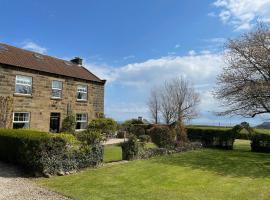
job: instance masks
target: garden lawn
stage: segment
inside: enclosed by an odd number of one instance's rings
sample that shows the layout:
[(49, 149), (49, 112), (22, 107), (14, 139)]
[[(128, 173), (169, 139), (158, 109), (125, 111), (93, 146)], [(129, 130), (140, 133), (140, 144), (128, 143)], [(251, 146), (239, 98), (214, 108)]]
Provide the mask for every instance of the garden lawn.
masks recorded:
[(104, 148), (104, 162), (109, 162), (118, 161), (122, 160), (122, 150), (120, 146), (118, 145), (105, 145)]
[(37, 180), (39, 184), (78, 200), (117, 199), (126, 200), (135, 199), (142, 200), (140, 199), (198, 200), (229, 200), (234, 199), (241, 200), (248, 199), (257, 200), (270, 199), (270, 154), (256, 153), (250, 152), (249, 145), (249, 141), (238, 140), (236, 143), (236, 149), (231, 151), (208, 149), (193, 151), (154, 158), (147, 160), (139, 160), (117, 165), (106, 166), (95, 169), (89, 169), (79, 173), (67, 176), (55, 177), (48, 179), (41, 178)]

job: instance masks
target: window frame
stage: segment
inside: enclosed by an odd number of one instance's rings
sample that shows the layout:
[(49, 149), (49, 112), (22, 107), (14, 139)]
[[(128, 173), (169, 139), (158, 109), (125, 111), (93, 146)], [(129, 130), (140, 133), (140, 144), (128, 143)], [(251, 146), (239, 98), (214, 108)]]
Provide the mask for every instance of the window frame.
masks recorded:
[[(88, 113), (76, 113), (76, 131), (86, 130), (86, 128), (84, 129), (77, 129), (77, 123), (86, 123), (86, 126), (88, 126)], [(86, 117), (86, 119), (84, 120), (80, 119), (82, 120), (77, 120), (78, 116), (79, 115), (85, 115)]]
[[(76, 96), (77, 101), (87, 101), (88, 99), (88, 85), (84, 85), (80, 84), (81, 85), (77, 85), (77, 89)], [(86, 98), (84, 99), (78, 99), (78, 95), (79, 91), (78, 91), (80, 87), (85, 87), (86, 89), (86, 91), (80, 91), (80, 93), (86, 94)]]
[[(63, 86), (63, 82), (58, 80), (52, 80), (51, 91), (51, 98), (56, 99), (61, 99), (62, 97)], [(61, 84), (61, 89), (53, 87), (53, 82), (55, 81), (62, 83)], [(56, 90), (60, 91), (60, 97), (53, 96), (53, 90)]]
[[(33, 92), (33, 77), (31, 76), (26, 75), (22, 75), (18, 74), (17, 76), (16, 74), (15, 81), (15, 94), (23, 95), (27, 96), (31, 96)], [(31, 93), (25, 93), (27, 94), (23, 93), (17, 92), (17, 85), (26, 86), (31, 87)], [(19, 77), (27, 77), (31, 79), (31, 84), (19, 83), (17, 83), (18, 76)]]
[[(14, 123), (20, 124), (24, 123), (28, 123), (28, 128), (30, 128), (30, 121), (31, 113), (29, 112), (13, 112), (12, 125), (13, 130), (14, 128)], [(15, 121), (15, 114), (28, 114), (28, 121)]]

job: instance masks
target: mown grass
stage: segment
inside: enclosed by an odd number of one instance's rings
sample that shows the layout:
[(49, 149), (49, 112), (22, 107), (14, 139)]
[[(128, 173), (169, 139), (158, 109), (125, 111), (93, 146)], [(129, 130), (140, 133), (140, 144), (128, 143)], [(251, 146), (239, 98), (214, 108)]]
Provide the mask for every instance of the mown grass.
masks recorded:
[(122, 150), (120, 146), (118, 145), (108, 145), (104, 146), (104, 161), (105, 163), (109, 162), (118, 161), (122, 160)]
[(231, 151), (208, 149), (193, 151), (154, 158), (147, 160), (139, 160), (117, 165), (100, 167), (96, 169), (89, 169), (79, 173), (62, 177), (55, 177), (48, 179), (43, 178), (36, 180), (39, 184), (78, 200), (84, 200), (91, 199), (95, 200), (108, 199), (154, 199), (161, 200), (165, 199), (176, 200), (180, 199), (187, 200), (232, 200), (230, 199), (244, 200), (248, 199), (255, 200), (265, 200), (270, 199), (270, 158), (269, 154), (250, 152), (249, 141), (236, 140), (235, 150)]

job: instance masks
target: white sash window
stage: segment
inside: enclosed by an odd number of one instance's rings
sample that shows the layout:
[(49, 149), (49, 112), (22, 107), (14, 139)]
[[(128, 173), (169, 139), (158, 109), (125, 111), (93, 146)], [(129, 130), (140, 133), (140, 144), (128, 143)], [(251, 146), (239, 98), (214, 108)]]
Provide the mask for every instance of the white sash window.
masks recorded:
[(30, 118), (30, 113), (28, 112), (16, 112), (14, 113), (13, 114), (13, 127), (14, 129), (23, 128), (29, 128)]
[(80, 113), (82, 114), (77, 114), (76, 117), (76, 129), (78, 130), (82, 130), (87, 129), (88, 123), (88, 117), (86, 113)]
[(53, 80), (52, 83), (52, 97), (55, 98), (61, 98), (62, 96), (62, 83), (61, 81)]
[(77, 88), (77, 100), (81, 100), (86, 101), (87, 99), (87, 86), (85, 85), (79, 85)]
[(16, 87), (15, 92), (19, 94), (32, 94), (32, 77), (26, 76), (17, 75), (16, 78)]

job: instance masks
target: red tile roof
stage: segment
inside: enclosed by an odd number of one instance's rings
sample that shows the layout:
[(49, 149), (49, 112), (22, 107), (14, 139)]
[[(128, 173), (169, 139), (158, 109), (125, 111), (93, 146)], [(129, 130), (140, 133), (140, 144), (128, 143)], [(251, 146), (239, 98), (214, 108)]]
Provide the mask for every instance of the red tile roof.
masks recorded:
[(30, 69), (39, 71), (44, 72), (60, 75), (96, 82), (105, 83), (105, 81), (100, 79), (84, 67), (80, 66), (69, 61), (67, 61), (53, 57), (22, 49), (12, 46), (0, 43), (0, 63), (13, 66)]

